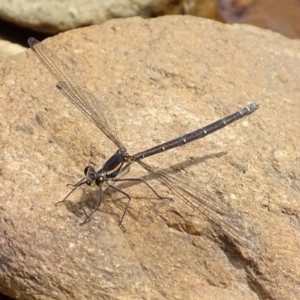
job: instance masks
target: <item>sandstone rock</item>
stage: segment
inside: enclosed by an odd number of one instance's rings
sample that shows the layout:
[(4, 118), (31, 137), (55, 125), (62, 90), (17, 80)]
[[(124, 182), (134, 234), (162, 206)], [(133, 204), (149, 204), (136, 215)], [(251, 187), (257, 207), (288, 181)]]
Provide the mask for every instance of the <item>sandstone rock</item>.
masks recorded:
[[(137, 18), (110, 21), (102, 25), (70, 31), (45, 41), (46, 45), (70, 66), (88, 88), (111, 108), (118, 122), (119, 136), (132, 154), (205, 125), (254, 101), (261, 103), (259, 110), (252, 115), (201, 140), (147, 159), (147, 163), (163, 169), (171, 168), (173, 175), (193, 183), (200, 195), (209, 196), (212, 201), (226, 207), (230, 215), (240, 215), (241, 238), (249, 238), (249, 244), (231, 241), (201, 215), (179, 199), (159, 200), (142, 184), (121, 184), (133, 198), (123, 224), (125, 232), (117, 225), (126, 203), (123, 196), (108, 189), (102, 207), (85, 226), (78, 225), (85, 219), (78, 207), (94, 205), (98, 189), (82, 188), (72, 195), (65, 206), (55, 207), (54, 203), (68, 193), (67, 183), (74, 183), (81, 178), (83, 168), (91, 162), (99, 167), (116, 150), (112, 143), (55, 89), (56, 81), (31, 50), (3, 62), (0, 68), (1, 127), (0, 230), (1, 253), (0, 262), (0, 292), (21, 299), (299, 299), (299, 274), (299, 177), (299, 74), (300, 70), (299, 43), (270, 32), (249, 26), (232, 26), (192, 17), (166, 17), (151, 20)], [(165, 187), (150, 176), (146, 175), (152, 187), (161, 194), (172, 196)], [(137, 166), (132, 166), (130, 177), (146, 174)]]

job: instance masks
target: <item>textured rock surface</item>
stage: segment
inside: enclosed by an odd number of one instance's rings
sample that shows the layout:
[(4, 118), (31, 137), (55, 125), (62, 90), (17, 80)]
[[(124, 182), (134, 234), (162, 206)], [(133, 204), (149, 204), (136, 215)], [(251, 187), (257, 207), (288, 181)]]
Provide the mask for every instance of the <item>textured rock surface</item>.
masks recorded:
[[(300, 71), (299, 42), (289, 40), (279, 35), (249, 26), (231, 26), (191, 17), (167, 17), (147, 21), (139, 18), (109, 21), (103, 25), (66, 32), (44, 43), (72, 67), (91, 91), (107, 102), (118, 120), (120, 137), (127, 146), (129, 153), (134, 153), (207, 124), (254, 101), (260, 102), (260, 109), (252, 115), (198, 142), (149, 158), (147, 162), (164, 169), (171, 166), (176, 175), (192, 181), (202, 195), (211, 195), (213, 201), (223, 202), (227, 209), (242, 216), (240, 224), (248, 235), (250, 247), (230, 242), (203, 217), (175, 197), (173, 201), (156, 199), (144, 185), (122, 185), (134, 197), (123, 223), (126, 233), (118, 225), (118, 219), (126, 202), (121, 195), (107, 190), (105, 203), (86, 226), (78, 226), (84, 217), (78, 208), (78, 203), (91, 206), (98, 190), (83, 189), (72, 195), (66, 206), (55, 207), (54, 203), (62, 198), (68, 191), (64, 184), (80, 179), (83, 168), (92, 161), (98, 166), (116, 150), (108, 139), (86, 120), (55, 88), (55, 80), (30, 50), (3, 62), (0, 69), (1, 128), (0, 203), (0, 292), (22, 299), (263, 299), (299, 299), (300, 290), (299, 227), (299, 155)], [(152, 179), (150, 184), (161, 194), (168, 194), (167, 189)], [(145, 174), (137, 167), (133, 167), (130, 176)]]

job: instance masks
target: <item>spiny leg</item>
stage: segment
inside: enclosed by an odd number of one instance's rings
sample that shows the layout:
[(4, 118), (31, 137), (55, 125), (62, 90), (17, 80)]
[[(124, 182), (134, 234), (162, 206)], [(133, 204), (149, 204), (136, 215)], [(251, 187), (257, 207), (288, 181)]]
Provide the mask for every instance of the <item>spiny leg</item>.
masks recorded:
[(82, 209), (86, 217), (84, 221), (80, 224), (81, 226), (85, 224), (89, 221), (91, 217), (94, 213), (100, 206), (102, 202), (103, 196), (103, 192), (101, 187), (99, 187), (99, 195), (96, 207), (93, 209), (92, 210), (89, 214), (86, 213), (84, 209)]
[(55, 203), (55, 206), (61, 205), (78, 187), (86, 183), (85, 178), (82, 179), (78, 182), (75, 184), (67, 184), (67, 186), (71, 186), (73, 187), (71, 191), (63, 198), (64, 199)]
[[(86, 213), (84, 209), (83, 210), (84, 213), (86, 217), (85, 220), (79, 225), (83, 225), (87, 223), (96, 210), (98, 210), (101, 205), (103, 197), (103, 191), (100, 185), (99, 187), (99, 197), (96, 205), (89, 214)], [(117, 187), (109, 183), (106, 184), (110, 185), (108, 186), (116, 190), (121, 193), (128, 198), (128, 203), (121, 219), (119, 222), (119, 225), (121, 225), (123, 219), (127, 209), (129, 203), (131, 199), (130, 195), (123, 191)]]
[[(123, 225), (122, 224), (123, 219), (126, 213), (129, 206), (129, 204), (131, 200), (131, 199), (130, 195), (125, 192), (119, 188), (115, 186), (108, 182), (107, 181), (108, 186), (112, 188), (121, 193), (128, 198), (128, 201), (126, 205), (125, 209), (121, 218), (119, 221), (119, 226)], [(116, 181), (125, 181), (123, 180), (113, 180)]]
[[(170, 199), (169, 197), (165, 197), (161, 196), (156, 192), (154, 188), (153, 188), (142, 178), (118, 178), (113, 180), (115, 182), (125, 181), (142, 182), (148, 186), (155, 194), (159, 199)], [(121, 225), (126, 213), (130, 203), (131, 197), (126, 193), (112, 184), (107, 184), (111, 187), (115, 189), (126, 196), (129, 199), (127, 203), (122, 216), (120, 220), (119, 225)]]

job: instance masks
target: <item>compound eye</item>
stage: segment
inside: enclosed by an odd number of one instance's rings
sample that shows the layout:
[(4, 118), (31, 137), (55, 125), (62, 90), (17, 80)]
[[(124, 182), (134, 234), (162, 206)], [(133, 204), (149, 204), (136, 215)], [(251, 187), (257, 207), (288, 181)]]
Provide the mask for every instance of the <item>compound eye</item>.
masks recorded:
[(87, 166), (86, 168), (85, 166), (84, 173), (86, 175), (87, 177), (87, 175), (95, 172), (95, 169), (93, 167), (89, 166)]
[(85, 166), (84, 173), (86, 176), (90, 168), (88, 165), (86, 168)]
[(95, 182), (97, 186), (101, 185), (104, 181), (104, 177), (102, 175), (97, 177), (96, 176)]

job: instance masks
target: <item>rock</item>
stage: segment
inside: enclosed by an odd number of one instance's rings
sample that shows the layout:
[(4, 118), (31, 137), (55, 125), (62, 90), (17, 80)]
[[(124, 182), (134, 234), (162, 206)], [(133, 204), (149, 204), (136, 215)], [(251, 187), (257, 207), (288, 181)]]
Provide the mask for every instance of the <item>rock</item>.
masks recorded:
[(124, 18), (138, 15), (140, 12), (149, 2), (148, 0), (140, 1), (139, 5), (129, 5), (125, 0), (122, 4), (120, 1), (109, 0), (111, 1), (85, 1), (81, 0), (73, 1), (34, 1), (25, 3), (18, 1), (8, 1), (4, 0), (1, 4), (0, 18), (23, 27), (38, 31), (53, 34), (75, 28), (89, 25), (102, 23), (112, 18)]
[(17, 44), (9, 42), (4, 40), (0, 40), (0, 62), (9, 57), (17, 54), (22, 52), (26, 50), (27, 49)]
[(151, 20), (137, 18), (110, 21), (102, 25), (70, 31), (43, 42), (72, 68), (89, 90), (110, 107), (118, 122), (119, 134), (129, 153), (133, 154), (208, 124), (237, 110), (252, 102), (258, 102), (261, 106), (255, 113), (199, 141), (148, 158), (144, 161), (169, 172), (196, 188), (196, 192), (227, 211), (223, 218), (240, 228), (240, 242), (230, 237), (197, 211), (169, 192), (164, 185), (135, 165), (127, 176), (134, 177), (143, 175), (159, 194), (174, 198), (159, 200), (145, 184), (120, 183), (120, 187), (133, 197), (121, 228), (117, 224), (127, 202), (123, 195), (107, 188), (103, 205), (86, 225), (79, 226), (84, 219), (80, 206), (87, 210), (95, 205), (98, 193), (97, 188), (83, 187), (71, 195), (65, 205), (55, 206), (70, 190), (64, 184), (79, 181), (85, 166), (94, 163), (98, 167), (116, 151), (116, 147), (76, 108), (55, 88), (56, 81), (31, 50), (4, 61), (0, 67), (1, 129), (1, 202), (0, 237), (1, 245), (0, 292), (18, 299), (290, 299), (299, 299), (299, 211), (299, 101), (300, 93), (298, 80), (300, 71), (299, 42), (289, 40), (277, 34), (249, 26), (228, 25), (192, 17), (165, 17)]

